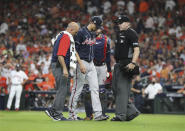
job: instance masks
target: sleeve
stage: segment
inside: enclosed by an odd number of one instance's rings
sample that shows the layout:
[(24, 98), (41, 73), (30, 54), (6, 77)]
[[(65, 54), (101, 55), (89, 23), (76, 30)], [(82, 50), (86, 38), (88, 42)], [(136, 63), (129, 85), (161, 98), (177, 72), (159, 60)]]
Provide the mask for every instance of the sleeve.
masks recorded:
[(110, 54), (111, 50), (110, 52), (111, 39), (110, 38), (106, 38), (108, 39), (107, 42), (107, 46), (106, 59), (107, 71), (110, 72), (111, 72), (110, 59)]
[(144, 91), (145, 94), (148, 94), (149, 92), (150, 85), (148, 85)]
[(133, 47), (139, 47), (138, 38), (138, 36), (136, 32), (132, 29), (130, 29), (129, 34), (128, 32), (129, 38)]
[(162, 86), (160, 85), (162, 84), (158, 84), (158, 88), (159, 90), (163, 90)]
[(74, 39), (75, 43), (75, 47), (78, 53), (80, 46), (80, 45), (84, 40), (83, 34), (81, 30), (79, 31), (78, 32), (75, 36)]
[(23, 79), (27, 80), (28, 78), (28, 76), (24, 73), (26, 72), (22, 72), (23, 76)]
[(64, 56), (65, 57), (70, 46), (70, 39), (68, 35), (64, 34), (64, 35), (61, 39), (59, 45), (57, 55), (60, 56)]

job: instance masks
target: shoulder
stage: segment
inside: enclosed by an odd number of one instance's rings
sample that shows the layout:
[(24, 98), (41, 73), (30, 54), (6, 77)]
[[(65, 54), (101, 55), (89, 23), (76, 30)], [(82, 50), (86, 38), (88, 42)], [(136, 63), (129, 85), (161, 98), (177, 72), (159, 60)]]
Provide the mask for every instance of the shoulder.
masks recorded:
[(62, 38), (69, 39), (70, 39), (69, 35), (67, 34), (63, 34)]
[(20, 73), (26, 75), (26, 73), (25, 72), (21, 70)]
[(137, 32), (133, 29), (131, 28), (130, 28), (126, 31), (131, 35), (138, 36)]
[(107, 40), (107, 44), (111, 44), (111, 39), (106, 35), (104, 35), (105, 39)]
[(9, 73), (14, 74), (15, 72), (15, 70), (13, 70)]
[(156, 86), (160, 88), (162, 87), (160, 83), (156, 83)]
[(85, 28), (87, 27), (83, 27), (79, 29), (78, 33), (85, 33), (87, 29)]

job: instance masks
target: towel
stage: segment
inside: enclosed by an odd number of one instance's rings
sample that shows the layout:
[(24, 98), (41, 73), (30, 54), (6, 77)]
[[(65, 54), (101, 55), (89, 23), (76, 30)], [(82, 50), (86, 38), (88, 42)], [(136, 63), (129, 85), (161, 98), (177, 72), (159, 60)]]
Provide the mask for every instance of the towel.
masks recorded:
[(56, 37), (51, 40), (53, 46), (59, 35), (61, 35), (63, 33), (68, 35), (70, 39), (70, 68), (69, 72), (72, 77), (74, 76), (74, 73), (76, 69), (77, 63), (76, 51), (75, 47), (75, 43), (73, 37), (70, 33), (66, 31), (61, 31), (63, 32), (58, 33)]

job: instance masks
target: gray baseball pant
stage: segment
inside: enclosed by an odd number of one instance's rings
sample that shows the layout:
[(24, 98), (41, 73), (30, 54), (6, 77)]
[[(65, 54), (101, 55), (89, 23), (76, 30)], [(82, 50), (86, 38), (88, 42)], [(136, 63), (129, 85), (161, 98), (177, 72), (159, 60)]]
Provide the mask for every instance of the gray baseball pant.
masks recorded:
[(79, 65), (77, 63), (77, 69), (74, 78), (74, 82), (70, 98), (69, 103), (69, 118), (74, 119), (72, 120), (77, 120), (77, 111), (76, 113), (77, 104), (79, 97), (82, 91), (84, 85), (86, 81), (88, 82), (90, 91), (91, 91), (91, 95), (92, 105), (94, 113), (94, 117), (98, 117), (98, 116), (102, 115), (102, 109), (99, 96), (99, 88), (98, 83), (97, 74), (93, 61), (89, 62), (82, 60), (83, 63), (86, 69), (86, 73), (85, 74), (81, 73)]
[(57, 91), (55, 99), (53, 104), (52, 107), (54, 109), (59, 113), (61, 113), (63, 111), (66, 97), (68, 89), (68, 85), (67, 87), (69, 80), (69, 79), (64, 76), (63, 75), (63, 70), (60, 64), (58, 63), (51, 63), (52, 72), (55, 78), (56, 83), (56, 87)]
[(129, 100), (131, 85), (131, 80), (133, 79), (124, 74), (123, 73), (120, 69), (120, 65), (118, 62), (116, 65), (115, 63), (113, 77), (112, 82), (112, 86), (115, 97), (116, 110), (115, 112), (116, 118), (117, 116), (120, 120), (124, 121), (131, 115), (137, 112), (138, 111), (135, 107)]

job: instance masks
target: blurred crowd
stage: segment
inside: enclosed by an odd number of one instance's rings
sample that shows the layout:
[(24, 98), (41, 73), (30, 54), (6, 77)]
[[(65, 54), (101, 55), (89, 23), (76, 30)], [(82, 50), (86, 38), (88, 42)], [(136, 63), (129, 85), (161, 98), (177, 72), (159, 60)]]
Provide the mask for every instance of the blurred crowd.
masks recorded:
[(0, 91), (8, 93), (8, 78), (10, 72), (18, 62), (29, 78), (24, 89), (28, 91), (39, 90), (53, 90), (55, 86), (54, 78), (51, 72), (50, 65), (52, 47), (51, 44), (51, 38), (66, 27), (69, 21), (76, 21), (82, 26), (86, 25), (92, 15), (101, 15), (104, 21), (104, 33), (108, 35), (112, 39), (111, 50), (112, 55), (111, 59), (112, 68), (115, 62), (113, 58), (114, 51), (115, 31), (114, 19), (120, 14), (125, 14), (129, 16), (133, 28), (138, 32), (141, 51), (139, 62), (141, 73), (141, 78), (146, 78), (150, 79), (154, 76), (162, 86), (169, 85), (184, 85), (185, 81), (185, 22), (185, 0), (105, 0), (70, 0), (66, 1), (56, 0), (41, 0), (37, 1), (33, 0), (4, 0), (0, 2), (1, 7), (0, 10), (0, 69), (0, 81), (1, 87), (5, 86), (7, 87), (1, 89)]

